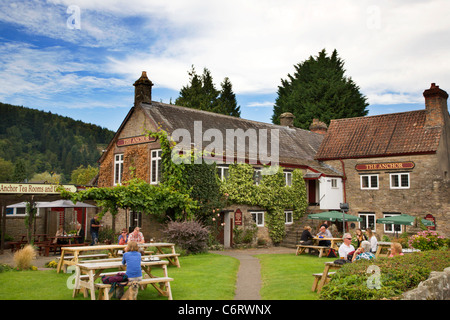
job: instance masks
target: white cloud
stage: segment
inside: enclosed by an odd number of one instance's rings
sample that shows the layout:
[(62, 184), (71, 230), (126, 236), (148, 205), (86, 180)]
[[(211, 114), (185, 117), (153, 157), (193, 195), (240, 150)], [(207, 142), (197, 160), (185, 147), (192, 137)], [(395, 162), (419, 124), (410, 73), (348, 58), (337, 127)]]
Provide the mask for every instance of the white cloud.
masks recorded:
[(266, 101), (268, 102), (251, 102), (246, 105), (246, 107), (256, 107), (254, 108), (264, 107), (273, 108), (274, 104), (274, 102)]

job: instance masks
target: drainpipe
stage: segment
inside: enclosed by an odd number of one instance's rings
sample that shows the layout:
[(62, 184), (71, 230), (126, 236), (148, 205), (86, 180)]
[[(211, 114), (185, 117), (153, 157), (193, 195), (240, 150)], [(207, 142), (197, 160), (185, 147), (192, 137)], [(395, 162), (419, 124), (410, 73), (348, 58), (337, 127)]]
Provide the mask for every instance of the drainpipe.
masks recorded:
[(343, 173), (343, 185), (344, 199), (344, 203), (347, 203), (346, 196), (346, 181), (347, 179), (345, 171), (345, 166), (343, 161), (341, 160), (343, 159), (339, 159), (340, 163), (341, 162)]

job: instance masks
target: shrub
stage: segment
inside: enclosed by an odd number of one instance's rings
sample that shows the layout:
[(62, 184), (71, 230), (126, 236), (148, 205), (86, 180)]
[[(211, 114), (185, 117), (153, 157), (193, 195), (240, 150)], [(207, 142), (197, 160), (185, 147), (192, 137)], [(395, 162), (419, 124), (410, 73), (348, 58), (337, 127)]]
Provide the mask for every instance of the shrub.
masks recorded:
[(408, 241), (409, 246), (422, 251), (432, 250), (436, 250), (446, 245), (446, 241), (443, 236), (439, 236), (437, 232), (433, 231), (421, 231), (416, 234), (411, 236)]
[(22, 249), (18, 250), (14, 255), (14, 260), (16, 268), (20, 270), (27, 270), (32, 268), (32, 261), (36, 259), (36, 251), (32, 245), (27, 245)]
[(169, 242), (173, 242), (185, 250), (187, 254), (196, 253), (207, 252), (208, 245), (207, 247), (209, 235), (208, 229), (196, 221), (185, 221), (181, 222), (177, 221), (172, 221), (168, 223), (167, 228), (164, 232), (165, 237)]
[(0, 264), (0, 273), (13, 270), (13, 268), (7, 264)]
[[(374, 300), (388, 298), (394, 298), (409, 290), (417, 287), (420, 282), (428, 279), (431, 271), (443, 271), (450, 263), (450, 251), (433, 250), (424, 252), (412, 253), (392, 258), (380, 258), (368, 261), (364, 260), (345, 265), (335, 273), (330, 282), (324, 286), (320, 294), (320, 299), (329, 300)], [(367, 273), (368, 267), (372, 265), (378, 266), (380, 273), (379, 273), (381, 284), (380, 289), (370, 289), (367, 284), (367, 280), (374, 275)]]
[(45, 265), (46, 268), (57, 268), (58, 263), (54, 260), (47, 262)]

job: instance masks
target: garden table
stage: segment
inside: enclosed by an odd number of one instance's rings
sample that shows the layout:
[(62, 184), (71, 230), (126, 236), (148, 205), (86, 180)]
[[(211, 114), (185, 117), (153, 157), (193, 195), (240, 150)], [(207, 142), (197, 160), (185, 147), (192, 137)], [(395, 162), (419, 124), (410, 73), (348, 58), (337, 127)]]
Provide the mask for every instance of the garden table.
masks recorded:
[[(383, 255), (387, 257), (389, 254), (389, 252), (392, 242), (378, 242), (377, 246), (377, 250), (375, 256), (377, 258), (381, 255)], [(386, 253), (383, 254), (382, 251), (385, 250), (386, 250)]]
[[(98, 261), (90, 263), (80, 263), (75, 265), (75, 285), (73, 291), (73, 298), (79, 293), (80, 289), (84, 288), (90, 290), (91, 301), (96, 299), (95, 292), (96, 287), (95, 280), (100, 277), (103, 271), (109, 269), (115, 269), (119, 270), (125, 267), (120, 259), (116, 261), (108, 261), (104, 262)], [(168, 278), (167, 266), (169, 262), (162, 260), (155, 261), (151, 260), (147, 257), (143, 257), (141, 263), (141, 267), (143, 271), (143, 274), (147, 275), (153, 286), (160, 294), (167, 296), (171, 299), (170, 281), (174, 279)], [(152, 274), (152, 267), (159, 267), (163, 268), (164, 277), (158, 277)], [(146, 283), (146, 279), (143, 279), (142, 283)], [(88, 276), (83, 277), (83, 273)], [(159, 287), (155, 284), (160, 284)]]
[[(64, 265), (76, 265), (79, 261), (79, 257), (82, 252), (91, 251), (108, 251), (109, 257), (114, 258), (119, 257), (119, 251), (123, 251), (128, 245), (120, 245), (116, 244), (114, 245), (106, 245), (84, 246), (65, 247), (61, 247), (61, 256), (59, 262), (58, 261), (57, 273), (59, 273)], [(159, 253), (154, 255), (154, 256), (167, 259), (172, 264), (180, 267), (179, 259), (178, 258), (179, 254), (175, 252), (175, 243), (145, 243), (143, 244), (138, 244), (139, 247), (144, 249), (151, 247), (155, 247)], [(171, 248), (171, 253), (165, 255), (162, 250), (164, 248)], [(67, 253), (71, 254), (70, 260), (64, 257)]]
[(315, 240), (318, 244), (318, 240), (319, 241), (327, 240), (331, 242), (330, 248), (337, 250), (339, 250), (339, 248), (336, 243), (337, 242), (342, 242), (342, 238), (320, 238), (316, 236), (312, 239)]
[(327, 279), (330, 270), (335, 270), (340, 268), (344, 265), (340, 264), (337, 264), (332, 261), (328, 262), (325, 262), (325, 267), (321, 278), (317, 287), (317, 292), (319, 293), (324, 285)]

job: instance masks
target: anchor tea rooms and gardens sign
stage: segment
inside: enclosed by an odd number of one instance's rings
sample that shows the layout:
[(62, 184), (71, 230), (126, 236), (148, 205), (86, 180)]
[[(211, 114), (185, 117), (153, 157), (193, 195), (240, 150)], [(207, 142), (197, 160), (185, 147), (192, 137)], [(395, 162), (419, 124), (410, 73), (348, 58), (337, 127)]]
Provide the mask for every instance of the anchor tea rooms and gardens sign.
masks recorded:
[(76, 193), (77, 189), (75, 185), (67, 185), (45, 184), (21, 183), (0, 183), (0, 194), (56, 194), (60, 193), (58, 190), (59, 187), (63, 187), (67, 191)]

